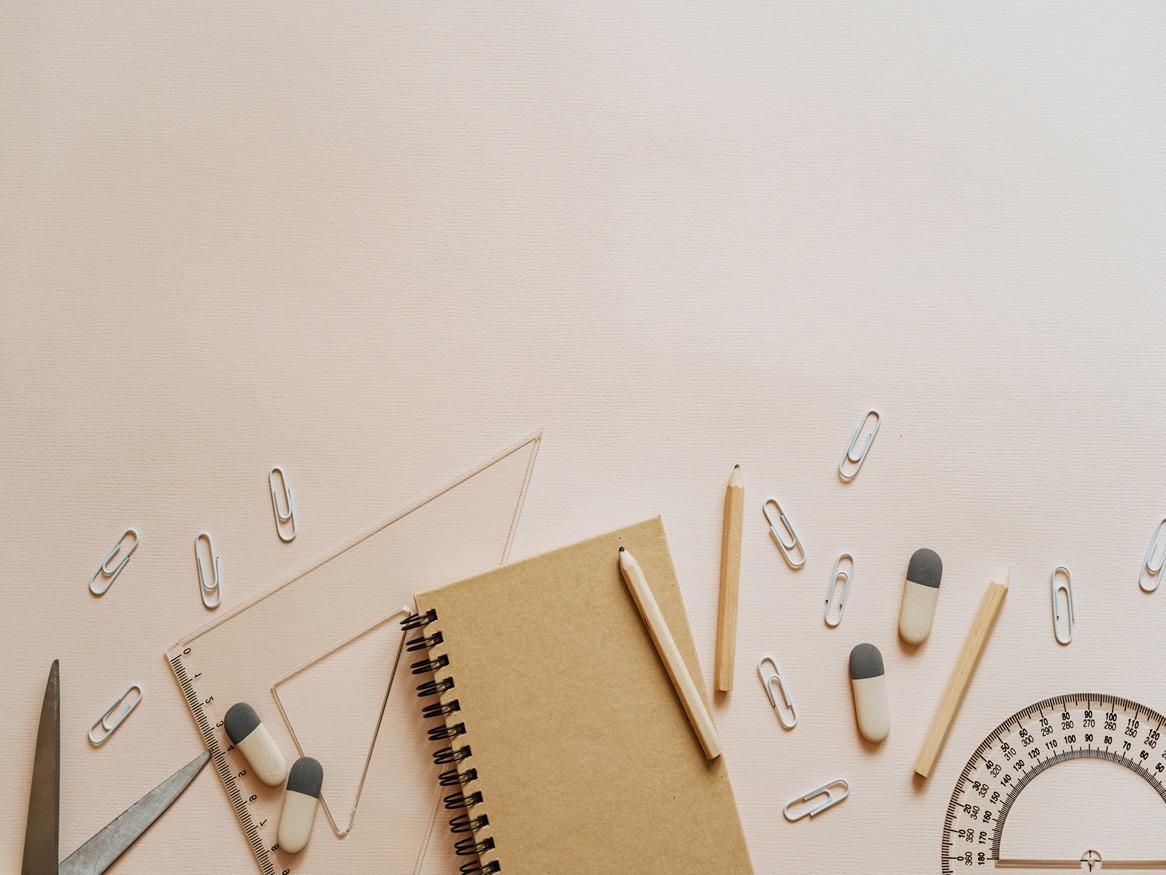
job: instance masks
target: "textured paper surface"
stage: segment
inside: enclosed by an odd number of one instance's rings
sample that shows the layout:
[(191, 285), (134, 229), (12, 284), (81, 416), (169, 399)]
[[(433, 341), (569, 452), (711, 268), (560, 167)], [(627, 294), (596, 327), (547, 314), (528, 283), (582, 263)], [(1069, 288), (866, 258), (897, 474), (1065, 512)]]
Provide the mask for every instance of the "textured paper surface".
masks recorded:
[[(1099, 688), (1166, 709), (1166, 589), (1145, 597), (1135, 580), (1154, 523), (1166, 514), (1162, 345), (1166, 313), (1166, 6), (1158, 2), (637, 4), (55, 4), (11, 0), (0, 5), (0, 498), (3, 693), (0, 757), (12, 791), (0, 794), (0, 871), (18, 871), (38, 706), (51, 658), (62, 658), (62, 848), (71, 849), (195, 754), (199, 741), (159, 651), (209, 618), (198, 599), (191, 540), (206, 527), (221, 550), (226, 611), (324, 557), (369, 525), (540, 426), (546, 434), (512, 557), (527, 556), (662, 513), (706, 681), (711, 677), (724, 481), (741, 463), (746, 497), (735, 690), (713, 707), (757, 872), (936, 872), (942, 817), (956, 777), (980, 740), (1014, 710), (1058, 693)], [(177, 858), (191, 870), (247, 875), (252, 863), (216, 782), (205, 774), (117, 865), (117, 875), (155, 875)], [(1011, 561), (1011, 592), (931, 780), (915, 786), (910, 767), (988, 579)], [(892, 735), (877, 751), (863, 746), (855, 730), (845, 657), (862, 640), (881, 647), (890, 683)], [(1026, 816), (1031, 835), (1084, 836), (1098, 800), (1141, 800), (1148, 786), (1124, 773), (1080, 785), (1052, 769), (1056, 818)], [(909, 554), (924, 545), (941, 553), (946, 571), (931, 640), (914, 652), (899, 646), (894, 628)], [(788, 571), (765, 529), (760, 500), (779, 495), (809, 550), (805, 570)], [(1061, 562), (1071, 566), (1078, 609), (1077, 637), (1067, 649), (1053, 641), (1048, 575)], [(143, 544), (104, 600), (84, 588), (101, 557), (129, 524), (141, 527)], [(851, 780), (851, 798), (812, 822), (784, 823), (783, 803), (838, 775)], [(757, 658), (775, 655), (799, 706), (799, 728), (782, 732), (754, 672)], [(848, 487), (834, 473), (853, 427), (872, 404), (885, 416), (867, 464)], [(277, 462), (288, 470), (302, 525), (293, 545), (277, 541), (265, 478)], [(134, 680), (145, 684), (145, 700), (107, 745), (92, 751), (84, 730)], [(823, 626), (823, 599), (833, 561), (846, 549), (856, 555), (856, 579), (841, 627)], [(1161, 830), (1161, 801), (1153, 793), (1133, 825)]]
[(469, 816), (487, 815), (488, 823), (474, 834), (479, 841), (494, 840), (495, 848), (482, 855), (483, 863), (498, 859), (504, 871), (529, 874), (572, 871), (748, 875), (752, 872), (724, 757), (707, 760), (618, 568), (617, 551), (626, 546), (639, 562), (689, 670), (699, 679), (701, 672), (662, 525), (657, 518), (418, 596), (417, 611), (437, 610), (437, 619), (424, 633), (441, 632), (442, 642), (430, 650), (431, 658), (447, 657), (449, 664), (435, 675), (454, 679), (455, 687), (440, 696), (444, 704), (457, 700), (460, 710), (445, 720), (447, 725), (463, 724), (467, 733), (452, 742), (454, 748), (469, 747), (472, 754), (457, 767), (477, 774), (464, 790), (484, 795)]

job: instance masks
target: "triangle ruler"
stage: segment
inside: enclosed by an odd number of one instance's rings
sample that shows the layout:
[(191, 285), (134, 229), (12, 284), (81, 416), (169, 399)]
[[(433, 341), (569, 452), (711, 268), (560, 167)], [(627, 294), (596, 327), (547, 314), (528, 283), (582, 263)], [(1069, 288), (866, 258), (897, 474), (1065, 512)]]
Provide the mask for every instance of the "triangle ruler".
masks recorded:
[[(399, 622), (413, 606), (413, 594), (490, 569), (507, 561), (542, 436), (537, 434), (495, 456), (447, 486), (368, 531), (324, 561), (176, 643), (166, 655), (262, 875), (290, 875), (294, 872), (450, 872), (457, 867), (445, 821), (454, 813), (444, 811), (427, 740), (408, 660), (403, 659)], [(307, 754), (320, 760), (326, 770), (320, 808), (309, 847), (294, 857), (279, 850), (275, 838), (284, 791), (256, 780), (223, 731), (223, 715), (234, 702), (251, 703), (288, 760)]]

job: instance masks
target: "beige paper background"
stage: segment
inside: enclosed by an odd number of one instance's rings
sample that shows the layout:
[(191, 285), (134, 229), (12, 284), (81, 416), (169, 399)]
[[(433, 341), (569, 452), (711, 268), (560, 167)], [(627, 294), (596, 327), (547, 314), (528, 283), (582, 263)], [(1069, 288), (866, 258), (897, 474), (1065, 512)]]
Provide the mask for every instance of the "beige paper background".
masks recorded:
[[(1166, 514), (1162, 348), (1166, 265), (1166, 13), (1160, 5), (968, 4), (564, 5), (58, 5), (9, 2), (0, 7), (0, 524), (5, 717), (0, 746), (11, 792), (0, 794), (0, 869), (18, 865), (38, 700), (51, 657), (63, 659), (63, 849), (70, 849), (188, 756), (197, 739), (160, 653), (205, 618), (195, 590), (191, 535), (209, 527), (223, 556), (226, 608), (257, 594), (537, 427), (546, 435), (513, 554), (520, 557), (662, 513), (698, 647), (711, 679), (722, 491), (732, 463), (743, 465), (747, 489), (737, 690), (716, 709), (757, 871), (935, 871), (942, 813), (957, 772), (979, 739), (1014, 709), (1054, 693), (1097, 688), (1166, 707), (1162, 662), (1166, 593), (1144, 597), (1134, 582), (1153, 522)], [(249, 871), (252, 864), (217, 784), (204, 777), (115, 871)], [(988, 575), (1010, 560), (1014, 589), (931, 783), (917, 791), (909, 774), (920, 737)], [(853, 730), (844, 655), (860, 639), (881, 646), (892, 682), (893, 735), (879, 751), (863, 748)], [(898, 647), (893, 626), (907, 556), (925, 543), (941, 552), (947, 568), (933, 637), (917, 655)], [(84, 588), (96, 562), (126, 525), (140, 525), (144, 542), (110, 598), (96, 604)], [(810, 551), (805, 570), (789, 573), (766, 538), (759, 500), (779, 494)], [(285, 464), (299, 499), (302, 531), (291, 547), (274, 538), (264, 476), (272, 463)], [(1080, 614), (1076, 641), (1058, 649), (1049, 624), (1048, 574), (1058, 562), (1072, 567)], [(752, 665), (772, 652), (788, 677), (803, 718), (792, 734), (775, 726)], [(121, 689), (140, 679), (147, 700), (104, 750), (89, 751), (83, 730)], [(852, 799), (811, 824), (781, 821), (785, 800), (840, 774), (852, 781)], [(870, 404), (886, 417), (868, 464), (850, 487), (833, 475), (850, 430)], [(841, 628), (823, 627), (820, 604), (834, 558), (845, 548), (857, 557), (856, 585)], [(1058, 824), (1082, 818), (1091, 797), (1066, 793)], [(1142, 793), (1136, 782), (1098, 785), (1099, 799)]]

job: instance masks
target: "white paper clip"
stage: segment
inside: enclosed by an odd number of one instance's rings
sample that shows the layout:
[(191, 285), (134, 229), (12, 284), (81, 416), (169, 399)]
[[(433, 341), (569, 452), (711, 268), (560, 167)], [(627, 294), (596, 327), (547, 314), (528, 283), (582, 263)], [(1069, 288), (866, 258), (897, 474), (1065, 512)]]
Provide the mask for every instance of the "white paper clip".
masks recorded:
[[(763, 513), (784, 560), (791, 569), (797, 570), (804, 566), (806, 559), (806, 553), (800, 540), (776, 497), (769, 497), (763, 504)], [(794, 560), (795, 551), (801, 556), (800, 560)], [(776, 519), (771, 512), (770, 505), (776, 510)], [(782, 531), (789, 536), (788, 541)]]
[[(275, 525), (278, 537), (285, 543), (289, 543), (295, 539), (297, 531), (296, 526), (294, 498), (292, 490), (288, 484), (286, 474), (281, 466), (274, 466), (269, 473), (269, 485), (272, 508), (275, 518)], [(283, 504), (286, 508), (286, 512), (281, 509), (281, 491)], [(290, 531), (285, 534), (285, 528), (290, 525)], [(277, 473), (279, 483), (277, 484)]]
[(1143, 567), (1139, 574), (1139, 586), (1144, 592), (1151, 593), (1157, 589), (1161, 581), (1160, 575), (1166, 562), (1166, 549), (1155, 564), (1154, 557), (1163, 528), (1166, 524), (1166, 517), (1157, 524), (1146, 552)]
[(88, 732), (88, 740), (93, 746), (98, 747), (105, 743), (136, 708), (140, 703), (144, 695), (142, 686), (136, 683), (131, 686), (111, 704), (90, 728)]
[[(839, 778), (811, 791), (787, 804), (783, 810), (784, 817), (791, 822), (795, 822), (805, 817), (811, 818), (846, 799), (850, 793), (848, 783), (844, 778)], [(821, 796), (826, 796), (825, 801), (797, 810), (799, 806), (804, 806)], [(795, 809), (796, 813), (791, 815), (791, 808)]]
[[(1066, 566), (1058, 566), (1053, 572), (1050, 579), (1053, 625), (1055, 637), (1059, 644), (1066, 645), (1072, 642), (1073, 636), (1073, 629), (1075, 621), (1075, 609), (1070, 572)], [(1062, 623), (1061, 602), (1061, 592), (1065, 595), (1066, 610), (1064, 623)]]
[[(833, 628), (838, 626), (842, 620), (844, 610), (853, 581), (855, 562), (852, 554), (842, 553), (835, 564), (825, 598), (824, 621), (827, 626)], [(831, 608), (837, 583), (840, 579), (844, 582), (841, 594), (838, 600), (836, 615), (832, 616)]]
[[(140, 542), (140, 537), (137, 529), (131, 528), (125, 531), (112, 548), (105, 556), (89, 583), (89, 589), (95, 596), (101, 596), (105, 594), (122, 571)], [(112, 568), (108, 565), (120, 552), (121, 556)]]
[[(878, 409), (871, 409), (866, 412), (858, 425), (853, 431), (849, 442), (838, 467), (838, 473), (843, 482), (850, 482), (857, 476), (867, 456), (880, 427), (881, 419)], [(873, 418), (873, 427), (855, 456), (856, 445), (868, 423)]]
[[(772, 656), (765, 656), (758, 663), (758, 674), (773, 709), (781, 726), (787, 730), (795, 728), (798, 723), (798, 717), (795, 706), (784, 679)], [(764, 670), (767, 662), (771, 668), (771, 673)], [(778, 694), (783, 704), (779, 705)], [(789, 714), (788, 720), (785, 711)]]
[[(194, 546), (200, 594), (203, 603), (206, 608), (212, 610), (218, 608), (221, 603), (221, 582), (220, 557), (215, 554), (213, 544), (209, 533), (203, 532), (196, 536)], [(200, 542), (205, 542), (207, 552), (213, 566), (213, 577), (208, 581), (199, 547)]]

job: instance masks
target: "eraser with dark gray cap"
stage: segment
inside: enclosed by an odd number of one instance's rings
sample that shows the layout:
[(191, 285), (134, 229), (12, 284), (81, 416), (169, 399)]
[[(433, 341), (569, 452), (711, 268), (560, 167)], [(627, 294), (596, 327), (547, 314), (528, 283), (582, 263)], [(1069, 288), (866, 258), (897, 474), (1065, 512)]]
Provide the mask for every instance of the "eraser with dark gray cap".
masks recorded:
[(224, 718), (224, 727), (228, 736), (243, 755), (254, 773), (262, 782), (270, 786), (280, 786), (287, 774), (286, 760), (254, 709), (248, 703), (238, 703), (229, 708)]
[(277, 836), (280, 849), (286, 853), (295, 854), (300, 852), (310, 839), (322, 786), (323, 772), (321, 764), (311, 757), (301, 757), (290, 767)]
[(888, 736), (890, 728), (890, 711), (883, 659), (879, 649), (872, 644), (864, 643), (852, 648), (849, 659), (849, 666), (856, 719), (860, 733), (869, 741), (875, 743), (881, 742)]
[(907, 644), (916, 645), (921, 643), (930, 635), (942, 576), (942, 560), (935, 551), (922, 547), (914, 553), (910, 559), (902, 595), (899, 619), (899, 635)]

